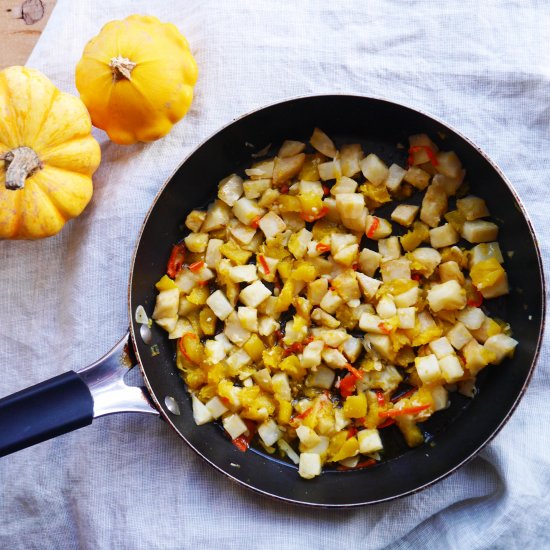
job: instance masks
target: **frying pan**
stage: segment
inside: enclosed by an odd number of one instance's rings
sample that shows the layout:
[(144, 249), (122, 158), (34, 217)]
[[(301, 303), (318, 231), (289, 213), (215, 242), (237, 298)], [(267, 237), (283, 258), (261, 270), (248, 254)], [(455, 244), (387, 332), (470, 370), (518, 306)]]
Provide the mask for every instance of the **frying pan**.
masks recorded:
[[(134, 251), (129, 288), (130, 333), (104, 358), (78, 372), (71, 371), (0, 400), (0, 456), (92, 423), (93, 418), (116, 412), (139, 412), (160, 415), (199, 455), (225, 475), (258, 492), (289, 502), (325, 507), (355, 506), (380, 502), (413, 493), (442, 479), (469, 460), (496, 435), (515, 409), (529, 382), (539, 352), (545, 308), (542, 264), (534, 232), (519, 199), (504, 175), (479, 148), (448, 126), (430, 116), (407, 107), (379, 99), (347, 95), (321, 95), (293, 99), (258, 110), (233, 121), (197, 148), (180, 166), (157, 195), (147, 215)], [(193, 419), (190, 397), (175, 367), (175, 347), (164, 331), (153, 325), (150, 332), (135, 322), (135, 309), (141, 304), (150, 316), (155, 302), (155, 282), (163, 275), (172, 245), (183, 238), (182, 223), (190, 209), (206, 206), (216, 195), (218, 181), (230, 173), (241, 171), (252, 162), (251, 155), (273, 143), (272, 152), (286, 139), (307, 140), (315, 126), (321, 127), (337, 144), (359, 142), (366, 151), (375, 153), (388, 163), (406, 164), (406, 148), (396, 148), (396, 144), (406, 144), (408, 135), (427, 132), (443, 150), (454, 150), (462, 160), (472, 192), (484, 198), (500, 227), (499, 241), (505, 254), (511, 294), (490, 302), (490, 314), (510, 322), (519, 345), (513, 358), (498, 366), (487, 367), (478, 378), (478, 395), (472, 400), (454, 392), (450, 407), (423, 424), (427, 443), (413, 449), (407, 449), (397, 429), (391, 427), (382, 430), (385, 444), (385, 460), (371, 468), (353, 471), (328, 470), (313, 480), (301, 480), (294, 465), (253, 448), (244, 454), (235, 448), (215, 423), (197, 427)], [(146, 387), (128, 386), (125, 381), (126, 372), (137, 363)]]

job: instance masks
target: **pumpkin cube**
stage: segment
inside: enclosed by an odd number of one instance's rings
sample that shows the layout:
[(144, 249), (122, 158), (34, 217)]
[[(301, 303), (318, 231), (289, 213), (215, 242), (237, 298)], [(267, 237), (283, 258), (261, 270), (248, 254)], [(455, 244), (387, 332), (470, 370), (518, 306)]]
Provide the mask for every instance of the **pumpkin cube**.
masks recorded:
[(438, 268), (439, 275), (441, 282), (445, 282), (449, 280), (456, 280), (459, 284), (463, 285), (465, 281), (464, 276), (460, 267), (457, 262), (453, 261), (446, 261), (448, 262), (441, 263)]
[(344, 403), (343, 409), (344, 415), (348, 418), (362, 418), (366, 416), (367, 410), (367, 402), (365, 393), (358, 393), (360, 394), (347, 397)]
[(209, 238), (208, 233), (192, 233), (183, 239), (187, 248), (191, 252), (197, 253), (201, 253), (206, 250)]
[(325, 278), (320, 278), (308, 284), (307, 295), (308, 300), (314, 305), (319, 305), (324, 296), (328, 290), (328, 280)]
[(302, 142), (298, 141), (290, 140), (285, 140), (282, 144), (277, 155), (278, 157), (283, 158), (290, 157), (300, 153), (305, 149), (306, 144)]
[(374, 216), (368, 215), (365, 228), (365, 233), (368, 238), (375, 240), (377, 240), (388, 237), (392, 232), (392, 228), (391, 224), (388, 220)]
[(488, 260), (492, 258), (501, 264), (504, 262), (501, 250), (498, 242), (491, 242), (487, 243), (481, 243), (473, 247), (470, 251), (470, 268), (483, 261)]
[(420, 219), (429, 226), (433, 228), (439, 224), (442, 216), (446, 213), (448, 205), (448, 196), (445, 189), (442, 184), (435, 180), (428, 188), (423, 199), (420, 214)]
[(208, 208), (206, 217), (201, 227), (201, 231), (204, 232), (216, 231), (225, 227), (229, 222), (232, 216), (230, 207), (224, 202), (220, 200), (215, 200)]

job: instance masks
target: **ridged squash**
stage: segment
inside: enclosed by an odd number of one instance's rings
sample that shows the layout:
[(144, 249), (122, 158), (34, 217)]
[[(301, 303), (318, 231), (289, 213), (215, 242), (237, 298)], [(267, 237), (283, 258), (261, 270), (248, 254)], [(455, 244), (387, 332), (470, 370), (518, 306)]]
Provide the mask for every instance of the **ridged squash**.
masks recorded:
[(88, 42), (76, 69), (76, 85), (82, 100), (88, 108), (94, 125), (106, 131), (112, 141), (119, 144), (130, 144), (140, 141), (147, 142), (155, 140), (167, 134), (175, 123), (187, 113), (193, 98), (193, 90), (198, 74), (197, 65), (190, 51), (188, 42), (173, 24), (160, 22), (156, 17), (133, 15), (123, 20), (111, 21), (102, 28), (99, 34)]
[(91, 135), (92, 124), (88, 112), (80, 99), (57, 89), (52, 82), (39, 71), (21, 66), (14, 66), (0, 71), (0, 239), (37, 239), (53, 235), (60, 231), (68, 220), (79, 215), (90, 201), (93, 190), (91, 177), (99, 165), (101, 153), (98, 143)]

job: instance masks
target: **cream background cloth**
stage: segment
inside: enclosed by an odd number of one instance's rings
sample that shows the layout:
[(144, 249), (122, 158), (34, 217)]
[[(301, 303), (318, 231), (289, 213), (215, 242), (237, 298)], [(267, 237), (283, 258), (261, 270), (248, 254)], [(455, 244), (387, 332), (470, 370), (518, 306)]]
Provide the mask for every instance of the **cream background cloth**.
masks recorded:
[[(57, 237), (39, 242), (0, 242), (0, 395), (6, 395), (69, 369), (78, 369), (98, 358), (127, 330), (126, 292), (130, 260), (139, 228), (155, 193), (184, 156), (211, 133), (240, 114), (267, 103), (306, 93), (341, 92), (372, 94), (421, 108), (449, 122), (480, 145), (504, 170), (514, 184), (533, 219), (546, 259), (550, 242), (548, 215), (550, 92), (550, 5), (544, 1), (347, 1), (159, 1), (60, 0), (27, 65), (41, 70), (65, 91), (75, 93), (74, 69), (85, 43), (109, 20), (144, 12), (175, 23), (188, 38), (201, 71), (192, 109), (167, 137), (155, 143), (123, 147), (111, 143), (97, 130), (104, 158), (95, 178), (95, 193), (89, 208)], [(388, 504), (348, 511), (316, 511), (273, 502), (237, 486), (203, 463), (164, 423), (149, 417), (121, 415), (99, 419), (92, 426), (0, 460), (0, 548), (173, 549), (436, 548), (550, 548), (549, 392), (548, 348), (545, 344), (531, 386), (513, 418), (485, 451), (460, 471), (425, 492)]]

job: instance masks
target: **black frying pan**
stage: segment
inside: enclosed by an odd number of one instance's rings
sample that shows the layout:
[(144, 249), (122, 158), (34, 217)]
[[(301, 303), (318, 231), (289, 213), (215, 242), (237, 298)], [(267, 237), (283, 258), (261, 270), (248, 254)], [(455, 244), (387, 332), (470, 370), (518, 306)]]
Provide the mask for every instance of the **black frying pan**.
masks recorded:
[[(534, 232), (519, 199), (501, 172), (476, 146), (444, 124), (416, 110), (382, 100), (357, 96), (328, 95), (297, 98), (261, 109), (232, 122), (205, 142), (187, 158), (158, 194), (146, 218), (135, 251), (129, 289), (130, 339), (148, 391), (127, 387), (122, 380), (132, 354), (126, 337), (108, 356), (78, 373), (70, 372), (0, 400), (0, 456), (88, 424), (95, 417), (119, 411), (158, 412), (179, 435), (208, 462), (228, 476), (255, 491), (287, 501), (324, 507), (351, 506), (380, 502), (415, 492), (445, 477), (470, 459), (497, 434), (517, 405), (529, 382), (539, 351), (545, 309), (542, 264)], [(251, 155), (272, 142), (274, 152), (285, 138), (307, 141), (315, 125), (321, 128), (339, 144), (361, 142), (365, 151), (374, 152), (389, 163), (406, 164), (406, 149), (396, 149), (396, 143), (406, 144), (410, 134), (427, 133), (445, 150), (454, 150), (463, 162), (472, 191), (485, 199), (500, 228), (499, 240), (506, 257), (511, 293), (488, 304), (492, 315), (510, 321), (514, 336), (520, 343), (513, 358), (483, 371), (478, 378), (479, 395), (472, 400), (452, 393), (451, 406), (422, 425), (428, 442), (414, 449), (407, 449), (396, 427), (383, 429), (386, 451), (384, 461), (369, 469), (353, 471), (325, 471), (320, 477), (307, 481), (300, 478), (294, 465), (251, 448), (246, 454), (236, 450), (216, 423), (197, 427), (192, 416), (190, 398), (175, 368), (175, 346), (156, 325), (144, 339), (133, 315), (140, 304), (151, 315), (156, 295), (154, 284), (165, 271), (172, 244), (182, 240), (182, 223), (190, 209), (207, 205), (216, 195), (217, 183), (227, 175), (251, 164)]]

